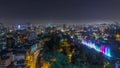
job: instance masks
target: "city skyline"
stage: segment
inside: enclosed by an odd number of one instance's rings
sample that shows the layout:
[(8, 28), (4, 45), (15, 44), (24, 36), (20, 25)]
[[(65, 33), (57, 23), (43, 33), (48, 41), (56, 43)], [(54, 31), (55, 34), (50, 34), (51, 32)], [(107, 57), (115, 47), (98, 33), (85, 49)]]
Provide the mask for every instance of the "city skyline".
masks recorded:
[(119, 20), (120, 14), (119, 15), (120, 10), (119, 8), (120, 4), (120, 0), (0, 0), (0, 68), (120, 68), (120, 18)]

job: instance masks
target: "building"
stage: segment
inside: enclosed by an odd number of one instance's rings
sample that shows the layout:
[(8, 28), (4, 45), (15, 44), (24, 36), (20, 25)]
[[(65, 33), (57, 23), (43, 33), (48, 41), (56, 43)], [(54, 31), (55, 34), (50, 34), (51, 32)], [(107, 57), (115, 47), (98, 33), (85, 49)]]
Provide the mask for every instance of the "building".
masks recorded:
[(12, 57), (13, 53), (8, 51), (3, 51), (1, 52), (0, 63), (0, 68), (6, 68), (10, 65), (12, 61)]

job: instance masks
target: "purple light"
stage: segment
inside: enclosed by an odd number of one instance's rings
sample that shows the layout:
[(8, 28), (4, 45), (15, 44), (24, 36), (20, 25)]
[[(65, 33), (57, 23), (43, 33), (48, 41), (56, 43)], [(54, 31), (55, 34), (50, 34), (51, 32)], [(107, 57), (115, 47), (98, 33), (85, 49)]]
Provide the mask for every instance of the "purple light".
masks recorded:
[(105, 47), (103, 46), (101, 46), (101, 51), (104, 55), (105, 53)]
[(106, 56), (108, 54), (107, 50), (108, 52), (108, 48), (106, 46), (105, 51)]
[(102, 47), (97, 47), (99, 46), (95, 45), (95, 43), (84, 41), (86, 40), (82, 40), (82, 44), (83, 44), (87, 46), (96, 50), (97, 51), (101, 52), (105, 55), (111, 57), (110, 50), (111, 49), (102, 45), (100, 46)]
[(100, 52), (104, 53), (103, 52), (103, 46), (100, 47)]

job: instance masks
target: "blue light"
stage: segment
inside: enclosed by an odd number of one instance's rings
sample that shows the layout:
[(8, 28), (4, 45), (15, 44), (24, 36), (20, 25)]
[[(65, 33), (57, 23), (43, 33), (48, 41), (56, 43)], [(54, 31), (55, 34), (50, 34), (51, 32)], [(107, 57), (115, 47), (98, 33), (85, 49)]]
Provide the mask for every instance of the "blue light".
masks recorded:
[(21, 25), (18, 25), (18, 29), (22, 28), (21, 27)]
[(90, 47), (90, 48), (94, 48), (95, 49), (96, 48), (94, 43), (91, 42), (86, 45)]
[(74, 37), (72, 34), (71, 38), (73, 39)]
[(118, 68), (118, 66), (117, 64), (115, 68)]
[(101, 49), (97, 46), (95, 46), (95, 50), (99, 52), (100, 50)]
[(87, 40), (82, 40), (82, 44), (83, 44), (89, 47), (94, 49), (99, 52), (101, 52), (105, 55), (109, 57), (111, 57), (111, 53), (110, 48), (106, 47), (103, 45), (102, 44), (99, 48), (97, 44), (96, 46), (95, 43), (86, 41)]
[(107, 56), (111, 56), (110, 52), (110, 48), (108, 48), (107, 52)]
[(89, 45), (90, 48), (92, 48), (92, 42), (90, 42)]
[(92, 48), (94, 48), (95, 50), (96, 46), (93, 42), (92, 44)]

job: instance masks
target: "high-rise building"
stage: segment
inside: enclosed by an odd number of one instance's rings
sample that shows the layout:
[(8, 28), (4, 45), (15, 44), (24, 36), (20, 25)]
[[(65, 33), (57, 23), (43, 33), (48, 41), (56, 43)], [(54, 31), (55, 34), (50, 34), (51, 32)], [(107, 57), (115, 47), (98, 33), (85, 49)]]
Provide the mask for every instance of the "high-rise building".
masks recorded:
[(7, 47), (10, 48), (11, 48), (15, 47), (16, 43), (16, 40), (14, 38), (10, 37), (8, 38), (7, 39)]

